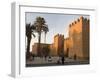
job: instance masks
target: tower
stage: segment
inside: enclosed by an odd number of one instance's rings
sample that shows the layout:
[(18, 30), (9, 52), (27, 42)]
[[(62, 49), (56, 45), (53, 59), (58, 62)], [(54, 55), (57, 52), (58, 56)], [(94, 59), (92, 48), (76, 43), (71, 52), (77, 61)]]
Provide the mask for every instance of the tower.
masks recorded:
[(58, 34), (54, 36), (54, 43), (55, 55), (57, 55), (62, 56), (64, 53), (64, 35), (60, 34)]
[(73, 59), (74, 55), (77, 56), (78, 59), (88, 59), (89, 57), (89, 20), (81, 16), (80, 18), (73, 22), (69, 25), (69, 40), (70, 40), (72, 44), (69, 50), (69, 54), (71, 58), (72, 57)]

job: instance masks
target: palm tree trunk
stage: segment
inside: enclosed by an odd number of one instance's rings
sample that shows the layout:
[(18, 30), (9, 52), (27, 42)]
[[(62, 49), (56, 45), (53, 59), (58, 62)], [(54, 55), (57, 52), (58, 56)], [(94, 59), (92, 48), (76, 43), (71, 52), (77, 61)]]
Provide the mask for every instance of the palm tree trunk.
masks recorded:
[(46, 32), (45, 35), (44, 43), (46, 43)]
[(27, 49), (26, 54), (26, 58), (27, 60), (30, 56), (30, 46), (31, 38), (27, 38)]
[(30, 43), (31, 39), (27, 38), (27, 53), (31, 52), (30, 51)]
[(41, 37), (41, 33), (39, 33), (38, 40), (38, 45), (37, 52), (38, 56), (41, 56), (41, 50), (40, 52), (41, 46), (40, 48)]

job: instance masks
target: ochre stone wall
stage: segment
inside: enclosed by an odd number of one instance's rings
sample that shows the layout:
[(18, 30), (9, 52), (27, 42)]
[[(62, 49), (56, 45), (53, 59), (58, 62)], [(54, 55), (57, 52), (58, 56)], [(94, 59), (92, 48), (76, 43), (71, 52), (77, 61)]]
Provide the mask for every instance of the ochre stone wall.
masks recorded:
[(54, 50), (55, 50), (54, 54), (57, 55), (62, 55), (64, 52), (63, 53), (64, 49), (64, 35), (60, 34), (58, 34), (54, 36)]
[(75, 21), (71, 24), (69, 26), (69, 38), (72, 43), (71, 47), (69, 49), (69, 57), (74, 58), (75, 55), (78, 59), (88, 59), (89, 57), (89, 20), (85, 19), (87, 18), (80, 17), (79, 19)]
[(84, 54), (83, 55), (85, 59), (89, 59), (89, 40), (90, 42), (89, 37), (89, 32), (90, 34), (89, 27), (90, 27), (89, 20), (87, 19), (83, 19), (83, 26), (82, 30), (83, 28), (82, 32), (83, 38), (82, 36), (83, 44), (83, 52)]
[[(37, 50), (39, 50), (37, 49), (38, 48), (38, 43), (34, 43), (34, 45), (32, 46), (32, 54), (34, 54), (37, 55)], [(40, 52), (41, 52), (41, 54), (44, 54), (42, 52), (43, 47), (48, 47), (50, 49), (51, 44), (46, 44), (46, 43), (40, 43)], [(51, 50), (50, 50), (51, 51)]]

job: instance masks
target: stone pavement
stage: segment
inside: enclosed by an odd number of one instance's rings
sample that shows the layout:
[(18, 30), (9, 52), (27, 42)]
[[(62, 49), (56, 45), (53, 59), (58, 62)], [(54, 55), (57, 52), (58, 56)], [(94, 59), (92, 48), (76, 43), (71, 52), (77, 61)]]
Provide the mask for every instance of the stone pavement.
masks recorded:
[[(30, 67), (41, 66), (48, 66), (57, 65), (62, 65), (61, 59), (59, 64), (58, 63), (57, 61), (59, 60), (59, 57), (51, 57), (51, 61), (47, 61), (50, 59), (48, 58), (46, 58), (46, 61), (44, 57), (42, 58), (38, 57), (34, 57), (34, 60), (28, 61), (26, 61), (26, 67)], [(83, 60), (85, 61), (81, 60), (75, 60), (67, 58), (65, 58), (64, 65), (71, 65), (84, 64), (89, 64), (89, 61), (87, 60)]]

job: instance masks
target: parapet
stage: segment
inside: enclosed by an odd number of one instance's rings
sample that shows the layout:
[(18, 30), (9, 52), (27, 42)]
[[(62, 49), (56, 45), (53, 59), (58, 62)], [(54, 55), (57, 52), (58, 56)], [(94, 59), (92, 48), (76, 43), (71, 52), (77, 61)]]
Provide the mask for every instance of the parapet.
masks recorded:
[(57, 37), (64, 37), (64, 35), (60, 34), (56, 34), (54, 37), (54, 38)]
[(81, 17), (71, 23), (70, 25), (69, 23), (69, 27), (71, 27), (80, 22), (80, 21), (89, 22), (89, 19), (82, 17), (84, 16), (79, 16)]

